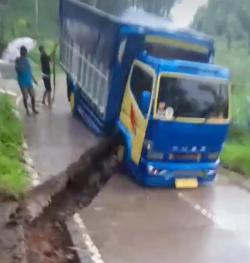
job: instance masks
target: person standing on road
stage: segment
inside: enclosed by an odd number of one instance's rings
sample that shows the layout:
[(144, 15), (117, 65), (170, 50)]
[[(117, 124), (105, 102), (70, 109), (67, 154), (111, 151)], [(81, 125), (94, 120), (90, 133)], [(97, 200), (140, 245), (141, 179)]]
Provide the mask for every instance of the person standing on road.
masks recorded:
[(50, 64), (51, 58), (46, 52), (44, 46), (40, 45), (39, 47), (40, 55), (41, 69), (42, 73), (42, 77), (44, 84), (45, 90), (43, 96), (42, 102), (45, 106), (46, 104), (46, 100), (47, 98), (49, 108), (51, 108), (52, 103), (51, 100), (51, 94), (52, 90), (51, 85), (51, 71)]
[(35, 94), (33, 86), (33, 81), (36, 85), (37, 83), (32, 73), (32, 69), (31, 64), (28, 58), (28, 52), (26, 47), (22, 46), (20, 49), (20, 57), (16, 59), (15, 63), (15, 67), (17, 75), (17, 79), (23, 98), (23, 102), (27, 115), (31, 115), (30, 114), (28, 106), (28, 95), (31, 98), (32, 110), (35, 114), (38, 114), (38, 111), (36, 109)]
[(45, 91), (43, 95), (43, 99), (42, 102), (45, 106), (46, 104), (46, 100), (47, 98), (49, 108), (51, 108), (52, 104), (51, 91), (52, 93), (51, 80), (51, 68), (50, 66), (51, 60), (55, 54), (55, 53), (57, 46), (56, 44), (55, 46), (51, 54), (52, 55), (49, 55), (47, 54), (43, 45), (41, 45), (39, 46), (40, 56), (41, 68), (42, 74), (42, 78), (44, 83)]

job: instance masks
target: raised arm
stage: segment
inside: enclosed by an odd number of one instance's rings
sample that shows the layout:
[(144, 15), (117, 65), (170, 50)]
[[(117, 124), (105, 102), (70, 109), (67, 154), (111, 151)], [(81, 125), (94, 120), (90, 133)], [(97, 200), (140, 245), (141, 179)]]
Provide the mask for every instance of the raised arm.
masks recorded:
[(55, 44), (51, 53), (49, 56), (51, 60), (55, 55), (56, 51), (59, 44), (58, 42), (56, 43)]

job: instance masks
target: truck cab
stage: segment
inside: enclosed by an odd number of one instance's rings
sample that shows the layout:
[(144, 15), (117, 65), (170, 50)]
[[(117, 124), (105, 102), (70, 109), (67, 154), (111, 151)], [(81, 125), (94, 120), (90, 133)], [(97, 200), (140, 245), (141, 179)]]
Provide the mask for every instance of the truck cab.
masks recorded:
[(134, 60), (127, 83), (120, 116), (119, 128), (124, 136), (125, 150), (124, 160), (133, 172), (135, 179), (147, 186), (194, 187), (214, 180), (219, 164), (219, 156), (225, 140), (230, 120), (229, 109), (229, 99), (230, 89), (229, 82), (230, 76), (228, 71), (216, 65), (176, 60), (167, 60), (159, 59), (144, 53)]

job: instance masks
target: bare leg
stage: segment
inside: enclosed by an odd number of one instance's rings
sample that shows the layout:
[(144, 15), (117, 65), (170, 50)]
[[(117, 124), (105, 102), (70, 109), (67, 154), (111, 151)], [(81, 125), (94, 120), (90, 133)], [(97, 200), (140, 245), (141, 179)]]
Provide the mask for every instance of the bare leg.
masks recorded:
[(21, 89), (23, 100), (23, 102), (26, 112), (27, 115), (30, 115), (30, 112), (29, 111), (27, 99), (28, 99), (28, 93), (26, 89)]
[(47, 94), (47, 90), (46, 89), (43, 95), (42, 104), (46, 105), (45, 101), (46, 101)]
[(33, 88), (29, 88), (28, 91), (31, 99), (32, 109), (35, 114), (38, 114), (39, 113), (36, 109), (35, 95), (34, 90)]
[(52, 102), (51, 93), (49, 90), (47, 94), (48, 100), (48, 105), (50, 109), (52, 106)]

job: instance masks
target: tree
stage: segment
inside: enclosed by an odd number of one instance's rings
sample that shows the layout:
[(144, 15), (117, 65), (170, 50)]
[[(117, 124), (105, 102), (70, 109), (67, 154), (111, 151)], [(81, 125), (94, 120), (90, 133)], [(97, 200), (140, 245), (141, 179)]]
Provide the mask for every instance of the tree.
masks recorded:
[(35, 23), (36, 37), (40, 36), (39, 35), (39, 0), (34, 0), (35, 8)]
[(196, 13), (195, 17), (193, 21), (193, 27), (200, 31), (204, 30), (205, 25), (204, 24), (205, 21), (204, 20), (205, 14), (206, 16), (206, 10), (207, 12), (206, 6), (202, 6), (200, 7), (199, 7)]
[(149, 0), (140, 0), (138, 1), (137, 2), (137, 6), (142, 7), (145, 11), (153, 13), (161, 16), (168, 17), (173, 6), (178, 2), (180, 2), (180, 0), (153, 0), (155, 1)]
[(24, 18), (19, 18), (13, 26), (12, 30), (12, 34), (14, 38), (23, 37), (21, 36), (26, 36), (30, 30), (30, 25), (26, 19)]
[(216, 36), (224, 36), (226, 39), (228, 48), (231, 48), (231, 44), (233, 40), (245, 38), (247, 32), (250, 24), (247, 23), (248, 17), (247, 9), (249, 4), (247, 0), (237, 0), (239, 1), (231, 0), (209, 0), (207, 5), (200, 8), (197, 12), (194, 19), (193, 26), (194, 28)]
[(6, 8), (8, 1), (6, 0), (0, 0), (0, 18), (1, 28), (0, 26), (1, 33), (0, 38), (1, 36), (1, 40), (4, 40), (5, 23), (5, 14)]
[(0, 54), (2, 53), (3, 49), (4, 49), (6, 44), (5, 41), (5, 30), (6, 20), (5, 22), (6, 18), (6, 9), (8, 2), (8, 0), (0, 0)]
[(241, 0), (241, 4), (238, 9), (238, 14), (239, 20), (247, 36), (247, 40), (249, 52), (250, 54), (250, 16), (249, 11), (250, 5), (249, 1), (243, 0)]
[(180, 0), (118, 0), (82, 0), (87, 3), (95, 6), (100, 9), (113, 14), (118, 14), (125, 10), (129, 7), (133, 6), (139, 8), (141, 8), (146, 11), (158, 15), (166, 17), (170, 16), (169, 15), (171, 10), (175, 3), (182, 1)]

